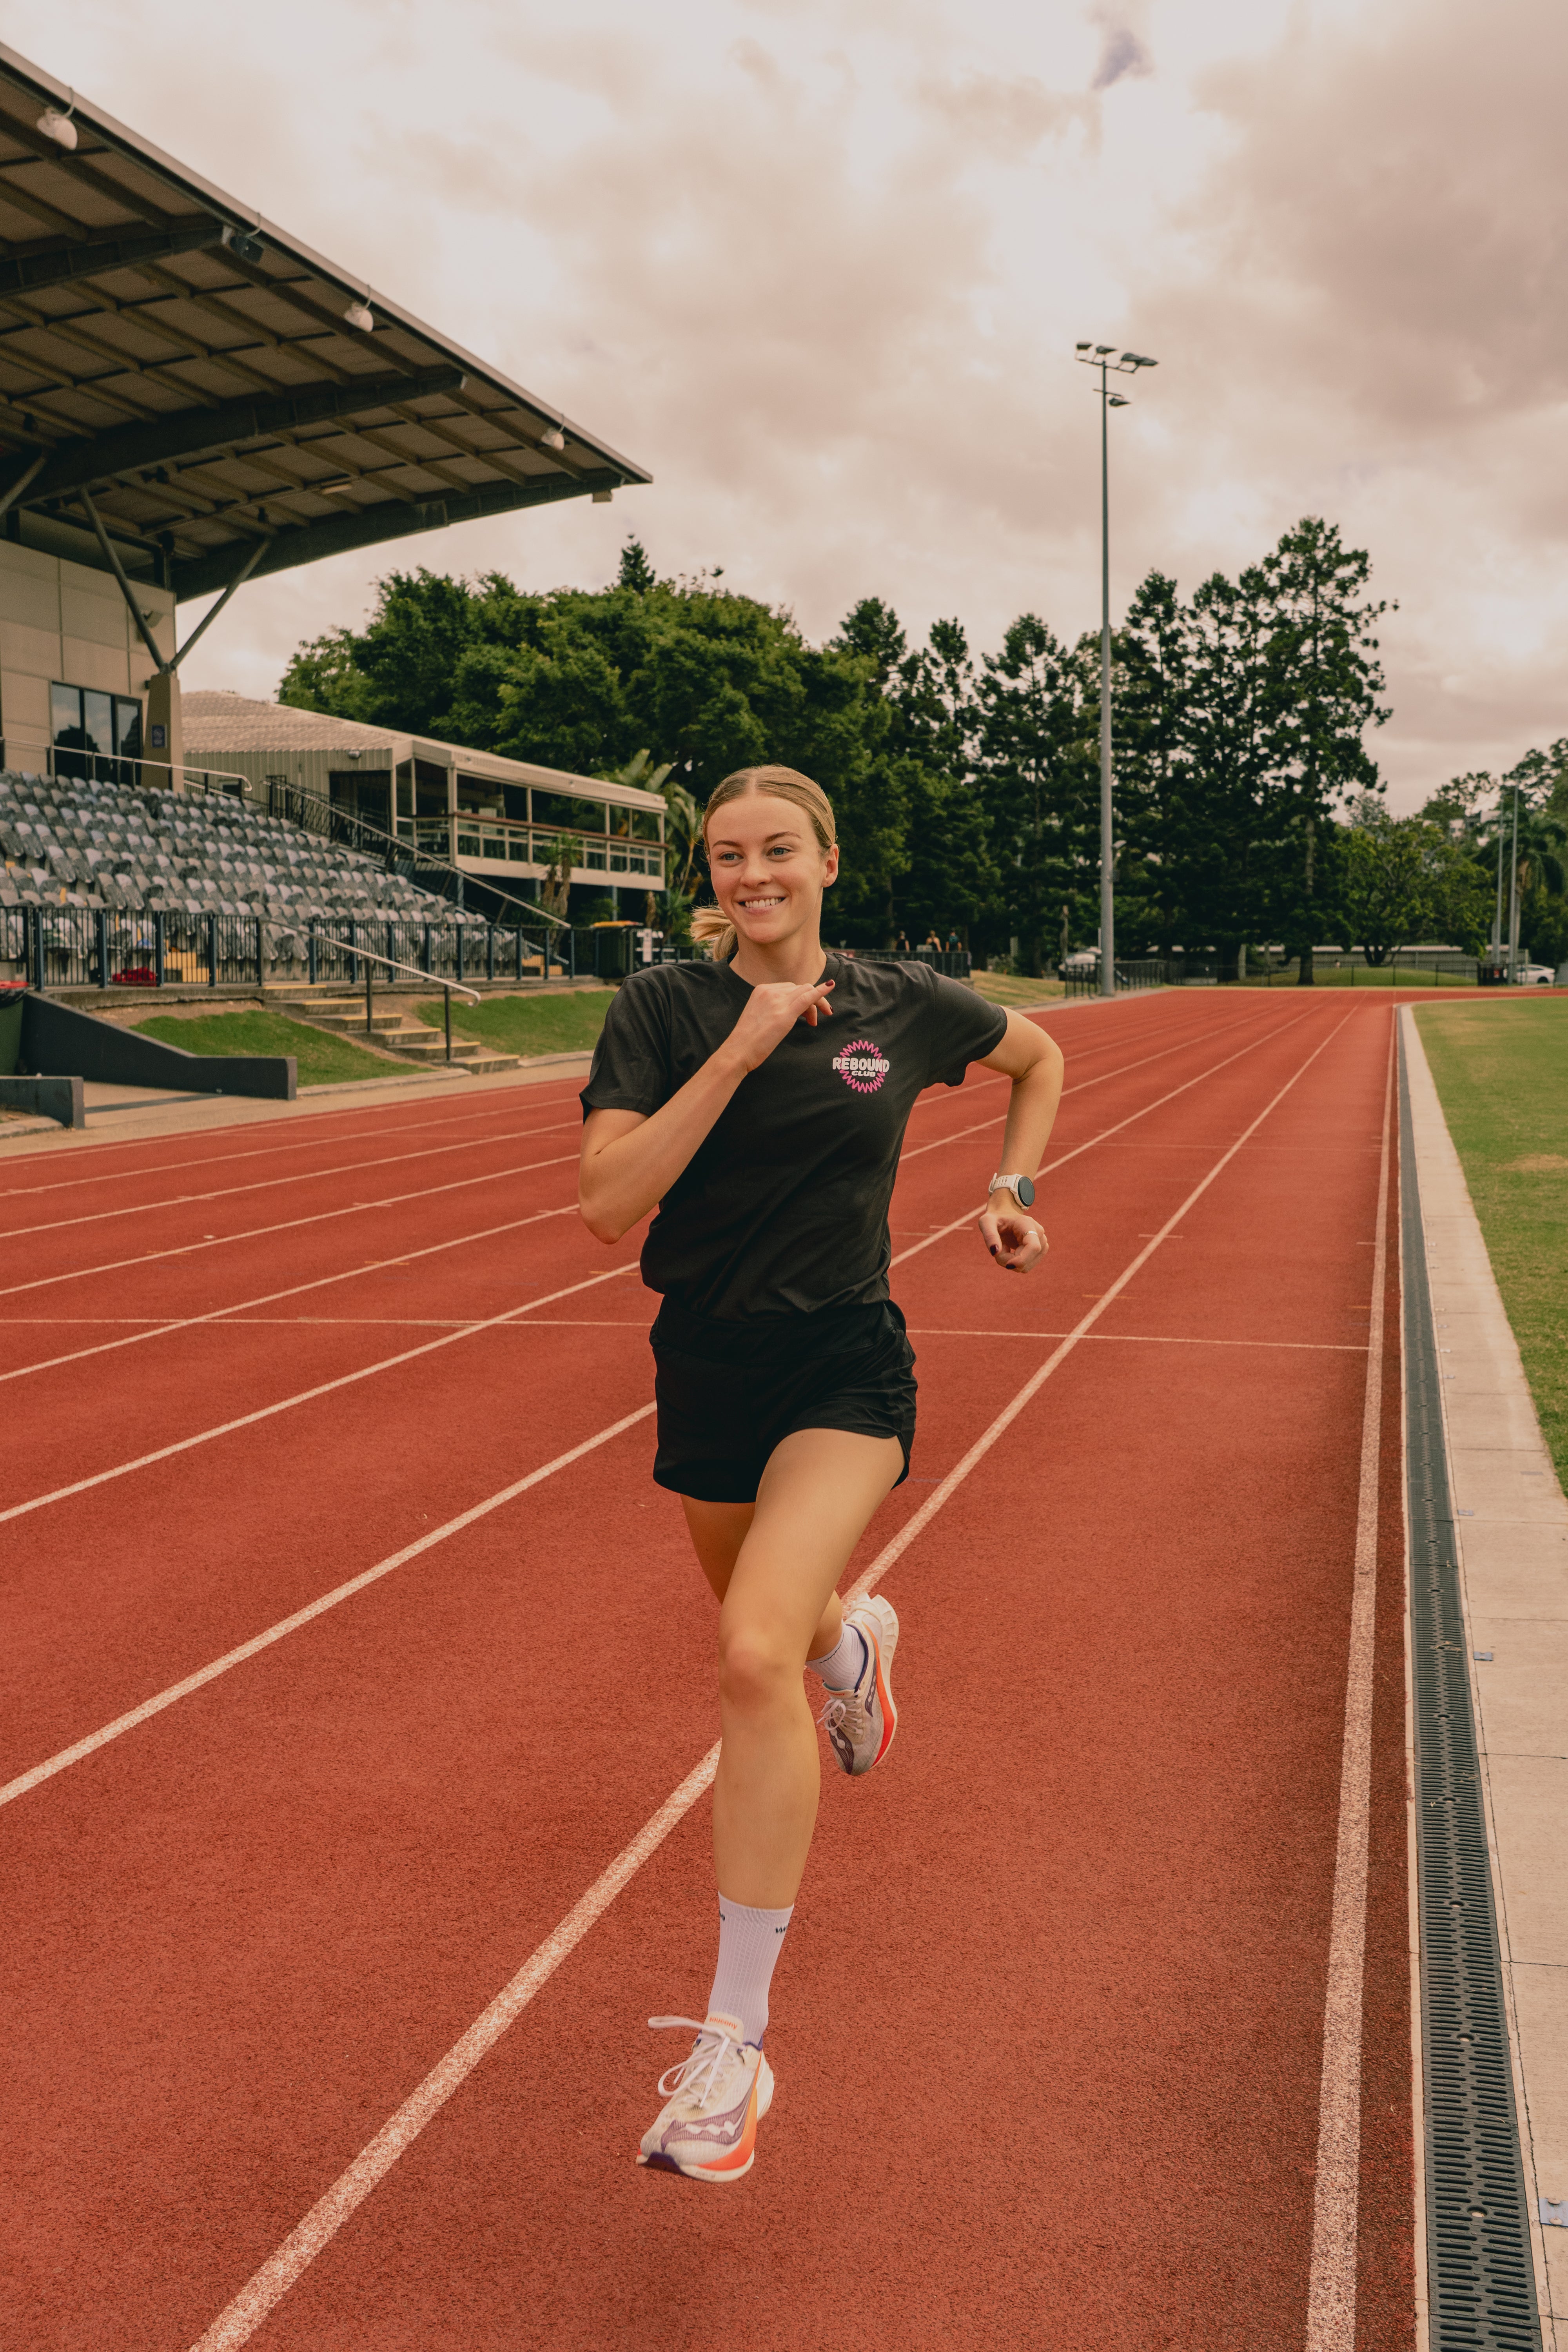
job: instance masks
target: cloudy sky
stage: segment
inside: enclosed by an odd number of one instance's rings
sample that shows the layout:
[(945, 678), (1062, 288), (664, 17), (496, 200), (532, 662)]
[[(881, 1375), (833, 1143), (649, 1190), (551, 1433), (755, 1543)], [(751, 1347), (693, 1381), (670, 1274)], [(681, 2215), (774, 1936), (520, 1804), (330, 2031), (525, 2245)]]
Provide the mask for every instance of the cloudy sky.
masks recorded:
[(1373, 555), (1394, 716), (1375, 743), (1398, 808), (1460, 769), (1510, 765), (1528, 745), (1566, 733), (1568, 186), (1560, 158), (1568, 12), (1553, 0), (447, 0), (438, 10), (406, 0), (7, 0), (5, 39), (170, 151), (603, 435), (656, 475), (653, 487), (331, 562), (244, 591), (192, 658), (186, 683), (270, 693), (297, 639), (361, 617), (390, 562), (507, 571), (528, 586), (604, 583), (634, 530), (662, 572), (722, 568), (727, 584), (792, 607), (808, 635), (824, 636), (863, 593), (890, 600), (913, 633), (953, 614), (984, 648), (1026, 608), (1069, 635), (1098, 623), (1098, 425), (1091, 378), (1071, 358), (1078, 337), (1126, 343), (1160, 360), (1113, 422), (1112, 597), (1118, 609), (1152, 565), (1192, 585), (1258, 555), (1303, 513), (1324, 514)]

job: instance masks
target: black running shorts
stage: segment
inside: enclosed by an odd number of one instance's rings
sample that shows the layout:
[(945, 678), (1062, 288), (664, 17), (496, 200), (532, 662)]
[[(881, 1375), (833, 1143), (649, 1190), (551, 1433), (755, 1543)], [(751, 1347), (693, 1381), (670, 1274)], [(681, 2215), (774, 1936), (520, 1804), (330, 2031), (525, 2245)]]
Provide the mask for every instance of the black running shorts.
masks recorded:
[(754, 1502), (763, 1469), (778, 1442), (795, 1431), (823, 1428), (900, 1440), (905, 1462), (898, 1483), (908, 1476), (916, 1418), (914, 1360), (901, 1312), (890, 1301), (739, 1320), (699, 1317), (667, 1297), (654, 1324), (658, 1445), (654, 1472), (657, 1484), (700, 1501)]

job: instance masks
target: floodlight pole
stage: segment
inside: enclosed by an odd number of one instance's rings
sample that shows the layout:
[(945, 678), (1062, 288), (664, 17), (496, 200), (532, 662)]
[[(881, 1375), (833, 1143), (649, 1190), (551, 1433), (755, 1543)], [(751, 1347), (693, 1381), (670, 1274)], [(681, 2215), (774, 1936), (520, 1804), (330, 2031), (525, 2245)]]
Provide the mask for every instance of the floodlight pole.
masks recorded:
[(1100, 988), (1102, 998), (1115, 995), (1110, 619), (1109, 547), (1109, 460), (1108, 430), (1109, 407), (1105, 365), (1100, 366), (1101, 425), (1102, 619), (1100, 676)]
[(1510, 887), (1509, 984), (1517, 984), (1519, 961), (1520, 907), (1518, 883), (1519, 785), (1515, 782), (1513, 792), (1510, 882)]
[(1102, 614), (1100, 678), (1100, 992), (1102, 997), (1115, 996), (1114, 871), (1111, 692), (1111, 654), (1109, 541), (1109, 407), (1129, 404), (1124, 395), (1110, 391), (1109, 372), (1131, 374), (1158, 362), (1148, 356), (1124, 352), (1116, 356), (1113, 347), (1079, 343), (1075, 356), (1081, 362), (1098, 370), (1101, 404), (1101, 465)]

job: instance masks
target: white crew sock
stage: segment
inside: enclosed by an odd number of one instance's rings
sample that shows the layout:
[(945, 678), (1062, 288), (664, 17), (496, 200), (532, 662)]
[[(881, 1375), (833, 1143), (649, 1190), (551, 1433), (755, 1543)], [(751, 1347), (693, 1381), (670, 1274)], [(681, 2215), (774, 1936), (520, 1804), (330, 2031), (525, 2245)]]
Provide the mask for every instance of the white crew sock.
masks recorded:
[(868, 1654), (864, 1636), (846, 1619), (843, 1623), (838, 1642), (833, 1650), (820, 1657), (807, 1659), (808, 1669), (819, 1677), (828, 1689), (842, 1692), (855, 1688), (864, 1672)]
[(719, 1956), (707, 2013), (736, 2018), (741, 2021), (743, 2041), (761, 2045), (768, 2020), (770, 1980), (794, 1907), (773, 1909), (752, 1908), (732, 1902), (721, 1893), (719, 1899), (721, 1927)]

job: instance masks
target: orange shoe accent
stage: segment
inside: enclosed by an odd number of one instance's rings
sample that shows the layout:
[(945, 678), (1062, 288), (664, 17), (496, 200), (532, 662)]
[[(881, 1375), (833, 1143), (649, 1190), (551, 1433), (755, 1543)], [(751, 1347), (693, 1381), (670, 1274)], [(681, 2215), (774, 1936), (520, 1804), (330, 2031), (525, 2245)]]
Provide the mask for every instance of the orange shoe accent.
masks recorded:
[(702, 2165), (700, 2168), (704, 2173), (726, 2173), (741, 2169), (752, 2160), (757, 2133), (758, 2082), (754, 2082), (749, 2101), (745, 2125), (740, 2140), (732, 2150)]

